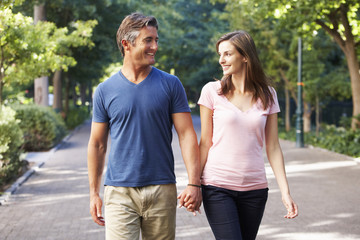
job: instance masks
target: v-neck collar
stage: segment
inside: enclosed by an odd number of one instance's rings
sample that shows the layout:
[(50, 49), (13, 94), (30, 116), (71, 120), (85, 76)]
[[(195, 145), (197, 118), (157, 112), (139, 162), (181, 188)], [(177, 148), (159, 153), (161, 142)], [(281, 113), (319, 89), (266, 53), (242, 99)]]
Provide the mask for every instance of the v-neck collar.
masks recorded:
[(144, 80), (139, 83), (135, 83), (127, 79), (124, 75), (120, 69), (119, 73), (120, 75), (122, 80), (129, 85), (134, 86), (134, 87), (143, 85), (145, 81), (146, 82), (149, 78), (150, 79), (151, 76), (154, 70), (154, 67), (152, 67), (151, 70)]
[(255, 108), (258, 102), (258, 100), (254, 103), (251, 105), (251, 107), (244, 111), (239, 108), (230, 101), (229, 100), (226, 96), (222, 95), (220, 97), (226, 102), (233, 108), (234, 108), (238, 111), (242, 113), (247, 113), (251, 111), (251, 110)]

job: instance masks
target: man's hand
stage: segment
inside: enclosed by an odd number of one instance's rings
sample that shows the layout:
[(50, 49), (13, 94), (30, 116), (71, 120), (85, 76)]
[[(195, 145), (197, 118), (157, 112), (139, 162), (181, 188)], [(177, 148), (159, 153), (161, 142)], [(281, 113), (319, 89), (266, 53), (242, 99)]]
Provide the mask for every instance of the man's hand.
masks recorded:
[(94, 222), (101, 226), (105, 226), (105, 222), (103, 217), (102, 216), (102, 201), (99, 195), (97, 194), (95, 194), (90, 196), (90, 213)]
[(196, 215), (196, 211), (197, 211), (201, 214), (200, 208), (202, 200), (202, 195), (200, 189), (200, 188), (192, 186), (187, 186), (187, 187), (178, 197), (179, 201), (178, 208), (180, 208), (183, 206), (187, 208), (187, 211), (192, 212), (195, 217)]

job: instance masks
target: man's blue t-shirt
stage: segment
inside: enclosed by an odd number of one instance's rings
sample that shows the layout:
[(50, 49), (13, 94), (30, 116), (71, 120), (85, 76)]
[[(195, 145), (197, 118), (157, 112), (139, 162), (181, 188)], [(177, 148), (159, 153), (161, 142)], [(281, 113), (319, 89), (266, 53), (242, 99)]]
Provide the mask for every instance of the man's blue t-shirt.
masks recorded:
[(171, 146), (172, 136), (172, 119), (171, 114), (182, 112), (190, 112), (185, 92), (180, 80), (175, 76), (168, 74), (153, 67), (147, 78), (138, 84), (135, 84), (126, 79), (124, 75), (120, 71), (102, 83), (98, 85), (94, 95), (93, 112), (93, 122), (105, 122), (109, 123), (111, 142), (108, 164), (105, 179), (105, 185), (129, 187), (137, 187), (149, 185), (175, 183), (174, 164), (174, 160)]

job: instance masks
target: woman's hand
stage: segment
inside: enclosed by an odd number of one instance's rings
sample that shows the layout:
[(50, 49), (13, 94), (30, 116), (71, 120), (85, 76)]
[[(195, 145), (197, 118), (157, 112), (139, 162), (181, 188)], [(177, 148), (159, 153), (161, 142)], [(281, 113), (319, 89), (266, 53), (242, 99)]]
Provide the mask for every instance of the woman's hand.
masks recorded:
[(282, 201), (287, 210), (287, 214), (284, 217), (288, 219), (291, 219), (296, 217), (297, 215), (298, 217), (298, 208), (297, 204), (293, 201), (292, 197), (289, 194), (282, 197)]

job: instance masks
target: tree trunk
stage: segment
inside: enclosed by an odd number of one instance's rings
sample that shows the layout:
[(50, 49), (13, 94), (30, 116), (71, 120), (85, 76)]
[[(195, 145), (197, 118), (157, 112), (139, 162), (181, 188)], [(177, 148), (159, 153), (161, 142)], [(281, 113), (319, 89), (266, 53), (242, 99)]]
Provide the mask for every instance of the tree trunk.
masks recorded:
[(86, 91), (87, 87), (86, 83), (81, 83), (80, 86), (80, 93), (81, 105), (84, 106), (86, 105), (86, 99), (87, 101), (86, 95)]
[(54, 93), (53, 108), (56, 112), (61, 112), (62, 110), (62, 81), (61, 76), (62, 78), (62, 72), (61, 70), (57, 70), (54, 75), (53, 80)]
[(49, 77), (45, 76), (35, 79), (34, 88), (34, 103), (43, 106), (49, 106), (49, 100), (48, 95), (49, 93), (48, 88), (49, 86), (48, 81), (49, 83), (48, 78)]
[(77, 106), (77, 97), (76, 84), (71, 84), (72, 90), (72, 96), (73, 102), (73, 106)]
[(0, 110), (1, 112), (2, 100), (2, 90), (4, 83), (3, 85), (4, 73), (0, 72)]
[(290, 105), (290, 94), (298, 106), (297, 99), (294, 88), (292, 88), (290, 82), (285, 73), (283, 69), (280, 68), (279, 70), (281, 78), (282, 78), (285, 84), (285, 107), (285, 127), (287, 132), (291, 130), (291, 124)]
[(280, 74), (282, 79), (284, 80), (285, 86), (288, 90), (291, 96), (294, 100), (296, 104), (297, 105), (298, 105), (297, 100), (297, 98), (295, 90), (292, 86), (283, 69), (279, 69)]
[(2, 97), (3, 95), (2, 96), (3, 84), (4, 86), (3, 80), (5, 76), (5, 72), (4, 65), (3, 60), (4, 62), (4, 54), (2, 46), (1, 49), (1, 54), (0, 71), (0, 112), (1, 114), (2, 103), (2, 99), (3, 101)]
[[(356, 50), (356, 44), (360, 42), (356, 43), (348, 17), (349, 7), (347, 3), (341, 3), (338, 9), (335, 9), (334, 12), (327, 15), (330, 21), (333, 25), (333, 28), (331, 28), (327, 25), (322, 20), (318, 19), (315, 22), (321, 26), (334, 40), (339, 46), (345, 54), (350, 76), (351, 81), (353, 108), (353, 117), (351, 125), (352, 129), (360, 128), (360, 121), (355, 118), (360, 116), (360, 80), (359, 63), (357, 59)], [(344, 39), (337, 30), (339, 27), (339, 23), (343, 24), (344, 32), (343, 30)], [(338, 13), (340, 17), (338, 20)]]
[(304, 123), (303, 123), (304, 128), (304, 132), (310, 132), (311, 130), (311, 114), (312, 112), (310, 103), (308, 103), (304, 101), (304, 110), (303, 117)]
[(360, 81), (359, 62), (358, 64), (356, 53), (355, 46), (347, 45), (345, 54), (350, 75), (352, 93), (353, 109), (353, 117), (351, 127), (355, 130), (356, 128), (360, 128), (360, 123), (359, 119), (360, 115)]
[[(35, 79), (34, 84), (34, 100), (35, 104), (41, 105), (43, 106), (47, 106), (49, 105), (48, 96), (49, 92), (48, 87), (49, 89), (48, 77), (44, 76), (39, 78)], [(34, 24), (35, 24), (39, 21), (46, 21), (46, 16), (45, 5), (43, 2), (42, 4), (36, 5), (34, 7)]]
[(93, 98), (92, 100), (93, 96), (93, 91), (91, 82), (88, 83), (88, 89), (89, 87), (88, 92), (88, 101), (89, 99), (88, 112), (90, 113), (92, 108)]
[(69, 110), (69, 97), (70, 87), (70, 83), (69, 79), (68, 74), (66, 74), (65, 79), (65, 94), (64, 99), (65, 97), (64, 115), (65, 115), (64, 117), (65, 119), (67, 115)]
[(3, 82), (2, 81), (3, 77), (1, 75), (0, 78), (0, 112), (1, 114), (2, 106), (2, 94)]
[(321, 112), (320, 105), (319, 97), (317, 95), (316, 98), (316, 112), (315, 110), (316, 114), (316, 136), (320, 135), (319, 134), (320, 128), (320, 116)]
[(42, 4), (34, 5), (34, 24), (35, 24), (39, 21), (46, 21), (46, 10), (45, 5), (44, 3), (40, 3)]
[(290, 98), (289, 91), (285, 86), (284, 90), (285, 88), (285, 126), (286, 132), (289, 132), (291, 130), (291, 126), (290, 111)]

